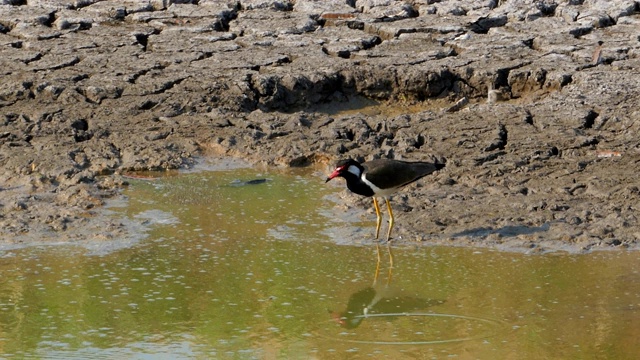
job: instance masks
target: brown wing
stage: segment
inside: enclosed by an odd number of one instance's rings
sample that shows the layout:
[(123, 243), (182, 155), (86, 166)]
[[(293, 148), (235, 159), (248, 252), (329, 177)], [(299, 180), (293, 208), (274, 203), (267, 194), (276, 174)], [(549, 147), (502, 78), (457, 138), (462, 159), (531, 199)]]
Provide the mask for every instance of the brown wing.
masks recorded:
[(381, 188), (397, 188), (408, 184), (434, 172), (440, 168), (433, 163), (423, 162), (407, 162), (395, 160), (383, 159), (377, 159), (362, 164), (365, 169), (367, 179)]

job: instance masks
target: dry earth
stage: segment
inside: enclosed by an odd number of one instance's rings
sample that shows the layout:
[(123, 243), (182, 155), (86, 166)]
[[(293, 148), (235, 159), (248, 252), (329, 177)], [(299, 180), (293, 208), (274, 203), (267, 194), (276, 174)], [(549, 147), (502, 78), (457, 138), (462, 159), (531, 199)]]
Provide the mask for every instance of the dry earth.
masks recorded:
[[(490, 246), (507, 249), (588, 251), (597, 248), (637, 248), (640, 232), (637, 213), (639, 190), (637, 171), (640, 158), (640, 1), (624, 0), (459, 0), (371, 0), (193, 1), (147, 0), (0, 0), (0, 240), (4, 245), (123, 237), (127, 226), (98, 216), (106, 198), (115, 197), (126, 183), (123, 172), (188, 167), (196, 156), (213, 154), (242, 158), (257, 164), (288, 166), (319, 166), (325, 171), (339, 158), (447, 159), (447, 168), (395, 197), (398, 240), (441, 244)], [(389, 106), (391, 110), (334, 112), (364, 98)], [(345, 207), (371, 208), (369, 201), (344, 192)]]

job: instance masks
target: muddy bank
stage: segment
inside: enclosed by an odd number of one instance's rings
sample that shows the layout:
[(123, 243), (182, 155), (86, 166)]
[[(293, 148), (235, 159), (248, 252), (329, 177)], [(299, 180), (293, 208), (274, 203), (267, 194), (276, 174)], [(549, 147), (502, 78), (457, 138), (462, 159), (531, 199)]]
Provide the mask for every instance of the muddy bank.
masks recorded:
[[(115, 223), (87, 230), (106, 199), (115, 196), (126, 183), (123, 172), (189, 167), (198, 155), (226, 155), (269, 166), (315, 166), (327, 170), (337, 158), (449, 159), (444, 171), (396, 195), (397, 241), (549, 249), (635, 248), (640, 237), (637, 218), (639, 142), (640, 1), (309, 1), (86, 1), (8, 0), (0, 4), (0, 167), (0, 236), (5, 245), (43, 239), (76, 241), (94, 233), (105, 239), (121, 237), (124, 225)], [(371, 208), (369, 201), (344, 193), (345, 207)], [(362, 98), (388, 107), (361, 109)]]

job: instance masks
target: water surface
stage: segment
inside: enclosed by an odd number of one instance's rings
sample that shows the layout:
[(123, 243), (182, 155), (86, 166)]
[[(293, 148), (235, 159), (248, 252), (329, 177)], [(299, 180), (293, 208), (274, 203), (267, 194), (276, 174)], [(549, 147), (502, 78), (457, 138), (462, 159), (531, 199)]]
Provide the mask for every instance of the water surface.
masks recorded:
[[(271, 359), (280, 358), (377, 358), (544, 359), (637, 358), (640, 354), (640, 254), (636, 252), (600, 252), (584, 255), (529, 255), (472, 249), (416, 246), (393, 247), (394, 268), (390, 268), (385, 246), (376, 281), (376, 248), (370, 239), (375, 219), (353, 223), (329, 197), (342, 189), (325, 185), (322, 177), (303, 173), (262, 172), (251, 168), (185, 174), (153, 180), (131, 180), (126, 206), (113, 209), (117, 216), (127, 216), (149, 227), (149, 237), (133, 247), (97, 256), (88, 256), (85, 249), (65, 246), (29, 248), (0, 252), (0, 353), (3, 358), (130, 358), (134, 359), (169, 358)], [(364, 244), (352, 245), (353, 237), (364, 237)]]

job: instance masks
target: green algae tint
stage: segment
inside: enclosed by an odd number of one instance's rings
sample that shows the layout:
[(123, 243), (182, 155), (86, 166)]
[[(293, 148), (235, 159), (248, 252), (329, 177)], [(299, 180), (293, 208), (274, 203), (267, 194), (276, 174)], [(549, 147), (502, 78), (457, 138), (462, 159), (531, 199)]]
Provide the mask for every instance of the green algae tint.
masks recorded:
[[(370, 238), (375, 226), (372, 218), (360, 223), (347, 222), (344, 210), (331, 200), (338, 188), (324, 185), (321, 174), (266, 173), (248, 169), (185, 174), (151, 181), (135, 180), (127, 191), (128, 206), (115, 209), (116, 216), (127, 216), (149, 227), (147, 238), (134, 246), (98, 256), (87, 256), (85, 249), (63, 246), (0, 251), (0, 353), (2, 358), (198, 358), (203, 359), (368, 358), (553, 359), (637, 358), (640, 353), (640, 252), (602, 252), (586, 255), (528, 255), (472, 249), (406, 246), (393, 248), (394, 268), (390, 270), (385, 246), (378, 279), (375, 284), (376, 252)], [(364, 246), (337, 245), (362, 239)]]

